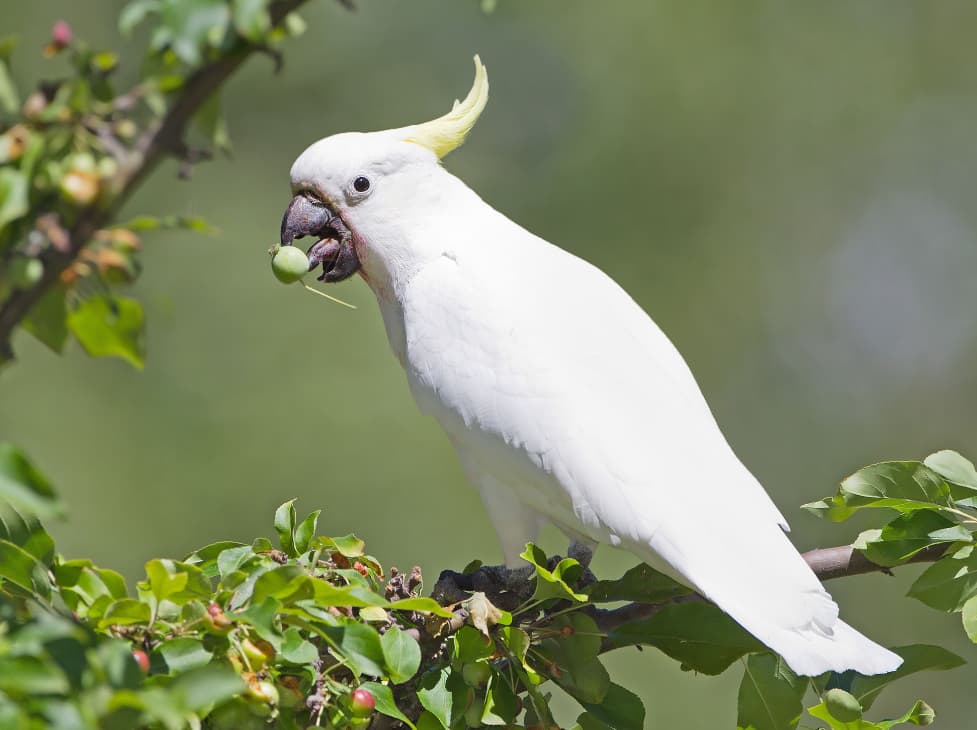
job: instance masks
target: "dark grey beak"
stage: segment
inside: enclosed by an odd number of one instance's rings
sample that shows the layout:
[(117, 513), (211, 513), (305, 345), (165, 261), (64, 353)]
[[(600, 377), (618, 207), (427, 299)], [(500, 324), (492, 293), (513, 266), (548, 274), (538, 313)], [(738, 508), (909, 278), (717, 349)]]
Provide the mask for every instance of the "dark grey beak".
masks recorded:
[(293, 198), (284, 215), (281, 226), (281, 245), (292, 245), (293, 240), (313, 235), (318, 240), (308, 250), (311, 271), (321, 263), (324, 271), (317, 279), (326, 282), (336, 282), (348, 278), (359, 270), (360, 262), (354, 248), (352, 235), (340, 217), (336, 215), (323, 202), (308, 194), (299, 194)]

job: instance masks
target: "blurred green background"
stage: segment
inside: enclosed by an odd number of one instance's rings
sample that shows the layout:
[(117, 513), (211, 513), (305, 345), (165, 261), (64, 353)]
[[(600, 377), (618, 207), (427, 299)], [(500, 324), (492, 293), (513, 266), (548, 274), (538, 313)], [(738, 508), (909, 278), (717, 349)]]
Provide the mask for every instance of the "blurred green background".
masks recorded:
[[(977, 210), (977, 47), (973, 42), (977, 4), (961, 1), (569, 3), (564, 0), (504, 1), (488, 16), (474, 0), (361, 0), (354, 14), (327, 0), (314, 0), (305, 12), (309, 31), (286, 47), (286, 69), (275, 77), (268, 59), (254, 58), (225, 91), (234, 156), (201, 166), (190, 183), (177, 182), (175, 165), (167, 165), (131, 200), (126, 212), (199, 214), (222, 230), (216, 239), (171, 232), (146, 237), (145, 272), (134, 291), (147, 308), (149, 360), (141, 374), (120, 361), (90, 361), (77, 349), (59, 359), (22, 333), (16, 343), (21, 361), (0, 376), (0, 437), (21, 445), (54, 480), (70, 504), (70, 520), (50, 526), (65, 554), (89, 556), (136, 579), (150, 556), (179, 556), (208, 541), (270, 534), (273, 508), (298, 495), (300, 512), (322, 507), (324, 534), (357, 532), (386, 565), (422, 565), (431, 586), (440, 569), (500, 557), (489, 523), (436, 424), (418, 414), (388, 346), (371, 293), (358, 278), (333, 290), (361, 308), (353, 313), (273, 281), (265, 251), (275, 241), (288, 194), (288, 168), (306, 145), (333, 132), (389, 128), (437, 117), (469, 89), (472, 53), (480, 52), (493, 84), (490, 104), (468, 143), (445, 162), (491, 204), (539, 234), (599, 265), (629, 290), (675, 341), (691, 365), (730, 441), (791, 520), (799, 549), (847, 542), (860, 526), (823, 524), (797, 507), (824, 495), (857, 466), (888, 458), (917, 458), (944, 446), (976, 456)], [(613, 655), (611, 675), (645, 697), (649, 728), (732, 727), (739, 671), (717, 678), (695, 677), (653, 650)], [(830, 584), (848, 620), (885, 644), (942, 643), (972, 660), (977, 657), (954, 616), (942, 616), (902, 595), (917, 568), (876, 575)], [(58, 62), (38, 58), (53, 19), (63, 17), (95, 44), (119, 46), (115, 24), (122, 1), (5, 3), (0, 31), (21, 36), (14, 69), (22, 82), (58, 73)], [(923, 675), (876, 708), (893, 712), (922, 696), (937, 708), (939, 728), (972, 727), (977, 664), (946, 674)], [(609, 576), (634, 562), (605, 548), (597, 560), (598, 572)], [(130, 71), (138, 66), (138, 39), (122, 44)], [(565, 547), (552, 532), (543, 542), (552, 553)]]

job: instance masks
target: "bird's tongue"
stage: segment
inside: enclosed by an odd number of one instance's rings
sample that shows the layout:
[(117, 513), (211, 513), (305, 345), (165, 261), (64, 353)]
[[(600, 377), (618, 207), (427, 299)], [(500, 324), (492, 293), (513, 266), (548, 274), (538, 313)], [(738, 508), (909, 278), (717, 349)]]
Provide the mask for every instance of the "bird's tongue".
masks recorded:
[(321, 263), (323, 271), (318, 280), (326, 282), (334, 282), (343, 280), (354, 274), (361, 266), (353, 244), (352, 234), (338, 216), (331, 219), (328, 228), (322, 232), (325, 236), (312, 245), (307, 252), (310, 264), (310, 271), (314, 269)]
[(307, 194), (301, 194), (294, 197), (284, 215), (281, 228), (281, 246), (292, 245), (293, 240), (307, 236), (314, 236), (319, 240), (308, 249), (311, 271), (321, 264), (324, 272), (317, 279), (327, 282), (336, 282), (347, 278), (360, 269), (360, 263), (354, 248), (352, 235), (342, 219), (320, 201)]

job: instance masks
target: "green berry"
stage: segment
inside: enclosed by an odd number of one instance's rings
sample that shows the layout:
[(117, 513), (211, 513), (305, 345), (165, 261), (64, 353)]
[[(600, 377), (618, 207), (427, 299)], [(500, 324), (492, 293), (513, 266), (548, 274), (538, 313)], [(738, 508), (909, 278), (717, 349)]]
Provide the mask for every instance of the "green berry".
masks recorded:
[(835, 719), (845, 723), (854, 722), (860, 719), (862, 715), (862, 707), (856, 698), (848, 692), (838, 688), (834, 688), (827, 691), (824, 696), (824, 702), (826, 707), (829, 712)]
[(281, 246), (272, 256), (272, 270), (277, 279), (283, 283), (290, 284), (302, 278), (309, 271), (309, 261), (305, 253), (294, 246)]

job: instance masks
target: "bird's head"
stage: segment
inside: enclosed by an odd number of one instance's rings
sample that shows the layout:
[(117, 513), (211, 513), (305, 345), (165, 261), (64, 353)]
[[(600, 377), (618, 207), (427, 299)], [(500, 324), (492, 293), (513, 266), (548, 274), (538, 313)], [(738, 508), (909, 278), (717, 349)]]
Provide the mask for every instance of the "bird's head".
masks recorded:
[(388, 255), (403, 255), (395, 252), (400, 232), (415, 219), (418, 205), (438, 202), (441, 176), (445, 175), (439, 163), (446, 154), (461, 145), (485, 106), (489, 94), (486, 69), (475, 56), (475, 79), (471, 90), (463, 102), (456, 101), (450, 112), (432, 121), (391, 130), (366, 133), (345, 133), (329, 136), (311, 145), (295, 160), (290, 173), (293, 198), (284, 215), (281, 228), (281, 245), (290, 245), (297, 239), (308, 236), (317, 240), (309, 249), (310, 270), (322, 263), (323, 271), (319, 279), (330, 282), (343, 280), (360, 270), (365, 258), (371, 256), (371, 244), (386, 245)]

